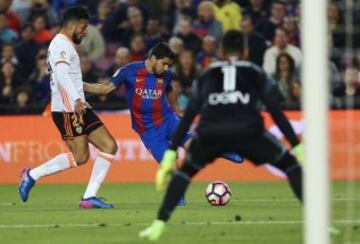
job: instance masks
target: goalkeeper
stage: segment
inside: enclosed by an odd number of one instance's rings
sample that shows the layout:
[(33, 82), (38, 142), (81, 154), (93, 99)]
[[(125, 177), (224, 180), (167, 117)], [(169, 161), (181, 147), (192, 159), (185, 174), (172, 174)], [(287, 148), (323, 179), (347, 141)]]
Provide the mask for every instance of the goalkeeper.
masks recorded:
[[(286, 174), (291, 188), (297, 198), (302, 202), (302, 168), (299, 162), (303, 160), (302, 147), (288, 120), (281, 110), (277, 102), (278, 89), (276, 84), (256, 65), (246, 61), (239, 61), (243, 54), (244, 48), (244, 37), (240, 31), (232, 30), (226, 33), (222, 41), (222, 50), (226, 57), (225, 61), (212, 64), (208, 70), (204, 72), (194, 84), (191, 97), (182, 119), (171, 141), (171, 146), (165, 153), (156, 177), (156, 186), (158, 190), (163, 190), (171, 179), (161, 207), (156, 220), (146, 229), (139, 234), (142, 238), (150, 240), (158, 240), (164, 232), (166, 223), (169, 219), (178, 201), (184, 194), (192, 178), (204, 167), (225, 152), (229, 151), (236, 152), (258, 165), (270, 163)], [(183, 166), (173, 174), (176, 158), (176, 150), (184, 138), (194, 118), (198, 114), (202, 115), (194, 137), (190, 146)], [(266, 106), (273, 119), (291, 145), (297, 159), (275, 138), (266, 131), (260, 109), (262, 104)]]

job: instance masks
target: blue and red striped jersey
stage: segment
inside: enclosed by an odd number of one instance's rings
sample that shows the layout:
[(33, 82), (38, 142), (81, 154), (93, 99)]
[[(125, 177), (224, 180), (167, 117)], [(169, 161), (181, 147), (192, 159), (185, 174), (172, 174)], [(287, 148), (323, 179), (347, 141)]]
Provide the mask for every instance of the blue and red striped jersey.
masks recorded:
[(164, 120), (167, 116), (174, 113), (173, 110), (169, 104), (166, 94), (171, 90), (172, 73), (168, 71), (161, 75), (156, 75), (158, 74), (148, 72), (145, 66), (145, 62), (132, 62), (119, 69), (113, 76), (111, 80), (117, 88), (123, 83), (127, 89), (127, 99), (131, 115), (132, 123), (132, 128), (139, 133), (142, 133), (147, 130), (160, 127)]

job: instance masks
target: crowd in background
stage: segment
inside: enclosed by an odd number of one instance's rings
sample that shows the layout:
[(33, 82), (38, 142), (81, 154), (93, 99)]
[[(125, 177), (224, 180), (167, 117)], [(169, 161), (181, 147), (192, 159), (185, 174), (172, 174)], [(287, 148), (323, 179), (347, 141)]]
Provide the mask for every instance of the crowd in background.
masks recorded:
[[(178, 100), (181, 110), (186, 106), (190, 88), (198, 74), (212, 63), (222, 58), (219, 44), (224, 33), (231, 29), (242, 30), (247, 38), (247, 46), (244, 57), (262, 67), (265, 71), (279, 85), (279, 99), (285, 108), (295, 109), (299, 108), (301, 97), (301, 84), (300, 73), (302, 62), (300, 18), (301, 0), (272, 1), (268, 0), (215, 0), (211, 1), (191, 0), (166, 0), (160, 1), (120, 0), (0, 0), (0, 60), (1, 64), (0, 77), (0, 114), (40, 113), (50, 101), (50, 80), (46, 62), (47, 46), (60, 29), (61, 16), (66, 8), (79, 4), (87, 6), (91, 15), (87, 36), (78, 49), (84, 81), (94, 83), (104, 83), (119, 68), (130, 62), (143, 60), (151, 47), (159, 41), (167, 41), (177, 57), (171, 69), (174, 74), (173, 87), (178, 96)], [(360, 107), (360, 36), (358, 32), (360, 20), (360, 0), (349, 10), (345, 5), (345, 1), (330, 1), (328, 7), (329, 30), (328, 43), (330, 52), (329, 63), (329, 77), (331, 104), (333, 108), (343, 108), (350, 102), (354, 102), (355, 107)], [(88, 97), (88, 101), (97, 109), (108, 110), (126, 109), (125, 89), (120, 90), (107, 96)]]

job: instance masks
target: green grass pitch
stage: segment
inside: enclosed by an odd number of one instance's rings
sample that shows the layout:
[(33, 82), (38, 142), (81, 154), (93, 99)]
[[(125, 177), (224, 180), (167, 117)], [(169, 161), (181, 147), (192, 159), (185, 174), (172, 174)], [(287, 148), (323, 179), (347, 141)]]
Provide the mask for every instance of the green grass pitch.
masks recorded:
[[(115, 205), (115, 209), (107, 210), (84, 210), (77, 207), (78, 201), (84, 191), (85, 185), (45, 185), (39, 184), (33, 190), (28, 203), (24, 204), (20, 202), (16, 185), (0, 185), (0, 244), (22, 243), (50, 244), (95, 243), (145, 243), (137, 238), (138, 232), (146, 227), (155, 217), (162, 197), (162, 193), (156, 193), (152, 184), (103, 184), (100, 194)], [(231, 202), (226, 207), (212, 207), (206, 201), (204, 194), (207, 183), (195, 183), (191, 185), (187, 195), (188, 205), (177, 209), (171, 219), (164, 237), (159, 243), (199, 244), (210, 243), (293, 244), (302, 243), (302, 208), (293, 196), (286, 182), (246, 183), (228, 182), (232, 191), (233, 196)], [(360, 243), (360, 182), (355, 182), (353, 194), (349, 197), (347, 191), (349, 185), (345, 182), (335, 182), (332, 187), (332, 223), (342, 231), (341, 235), (333, 238), (333, 243)]]

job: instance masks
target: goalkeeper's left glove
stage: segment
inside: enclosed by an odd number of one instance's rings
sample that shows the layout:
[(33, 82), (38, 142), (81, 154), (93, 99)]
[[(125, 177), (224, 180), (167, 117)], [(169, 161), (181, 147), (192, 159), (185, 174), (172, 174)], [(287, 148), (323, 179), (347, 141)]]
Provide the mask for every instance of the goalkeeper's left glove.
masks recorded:
[(157, 191), (161, 191), (165, 189), (171, 178), (173, 170), (175, 169), (176, 164), (177, 152), (169, 149), (165, 151), (165, 152), (159, 168), (156, 174), (156, 178), (155, 181), (156, 185), (156, 189)]
[(304, 161), (304, 148), (302, 143), (301, 143), (297, 145), (292, 149), (292, 151), (296, 157), (300, 165), (303, 165)]

